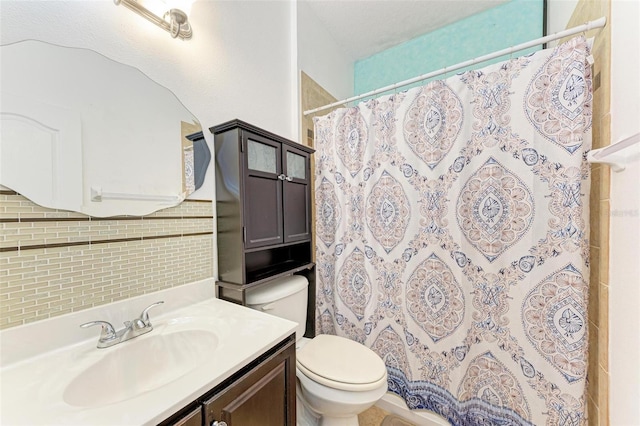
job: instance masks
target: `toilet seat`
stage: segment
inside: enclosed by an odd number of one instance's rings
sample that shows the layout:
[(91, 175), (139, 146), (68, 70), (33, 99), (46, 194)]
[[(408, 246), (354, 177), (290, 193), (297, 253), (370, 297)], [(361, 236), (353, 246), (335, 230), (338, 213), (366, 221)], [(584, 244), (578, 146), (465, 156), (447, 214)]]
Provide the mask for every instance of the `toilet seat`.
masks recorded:
[(387, 379), (386, 367), (380, 357), (370, 349), (358, 343), (342, 337), (331, 335), (318, 335), (298, 351), (296, 355), (298, 370), (305, 375), (316, 382), (331, 388), (349, 391), (367, 391), (379, 388), (385, 384)]

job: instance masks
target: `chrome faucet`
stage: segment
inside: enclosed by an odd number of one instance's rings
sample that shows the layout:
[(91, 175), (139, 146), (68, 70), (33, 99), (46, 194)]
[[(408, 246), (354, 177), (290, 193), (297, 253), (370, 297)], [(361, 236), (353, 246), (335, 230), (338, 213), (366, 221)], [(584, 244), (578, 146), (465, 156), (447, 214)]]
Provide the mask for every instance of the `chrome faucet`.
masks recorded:
[(97, 325), (100, 325), (102, 328), (97, 348), (106, 348), (150, 332), (153, 328), (149, 318), (148, 311), (154, 307), (164, 303), (164, 301), (159, 301), (151, 305), (144, 309), (140, 316), (132, 321), (124, 321), (125, 328), (118, 331), (114, 329), (113, 325), (106, 321), (92, 321), (80, 325), (80, 327), (85, 328)]

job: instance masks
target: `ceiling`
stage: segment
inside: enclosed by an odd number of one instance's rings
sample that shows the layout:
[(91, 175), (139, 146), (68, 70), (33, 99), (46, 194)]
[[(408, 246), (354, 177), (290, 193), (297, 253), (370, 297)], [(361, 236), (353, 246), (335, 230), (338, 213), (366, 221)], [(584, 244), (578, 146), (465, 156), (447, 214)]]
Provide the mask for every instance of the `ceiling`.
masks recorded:
[(339, 45), (355, 60), (362, 59), (416, 37), (501, 4), (510, 0), (338, 0), (300, 0), (308, 4), (313, 12), (323, 24)]

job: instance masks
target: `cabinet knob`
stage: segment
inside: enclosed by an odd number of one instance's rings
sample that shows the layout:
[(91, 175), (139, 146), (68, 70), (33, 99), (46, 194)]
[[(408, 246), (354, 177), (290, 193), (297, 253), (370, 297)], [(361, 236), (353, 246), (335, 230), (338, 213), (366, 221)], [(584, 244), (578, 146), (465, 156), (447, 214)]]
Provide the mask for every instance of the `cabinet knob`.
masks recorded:
[(278, 179), (283, 180), (285, 180), (287, 178), (286, 175), (282, 174), (281, 173), (278, 177)]
[(289, 176), (286, 176), (285, 179), (290, 182), (293, 181), (293, 178)]
[(213, 421), (210, 426), (227, 426), (227, 423), (223, 421), (219, 422), (217, 421)]

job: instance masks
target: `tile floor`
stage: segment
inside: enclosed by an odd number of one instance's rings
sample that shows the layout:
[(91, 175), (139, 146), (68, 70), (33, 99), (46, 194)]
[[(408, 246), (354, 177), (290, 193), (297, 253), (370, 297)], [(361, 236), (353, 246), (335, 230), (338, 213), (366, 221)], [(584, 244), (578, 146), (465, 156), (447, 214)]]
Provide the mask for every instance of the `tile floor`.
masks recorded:
[(391, 414), (375, 406), (362, 413), (358, 416), (360, 426), (418, 426), (396, 415)]
[(375, 406), (374, 406), (359, 415), (358, 418), (360, 426), (380, 426), (383, 420), (389, 413)]

